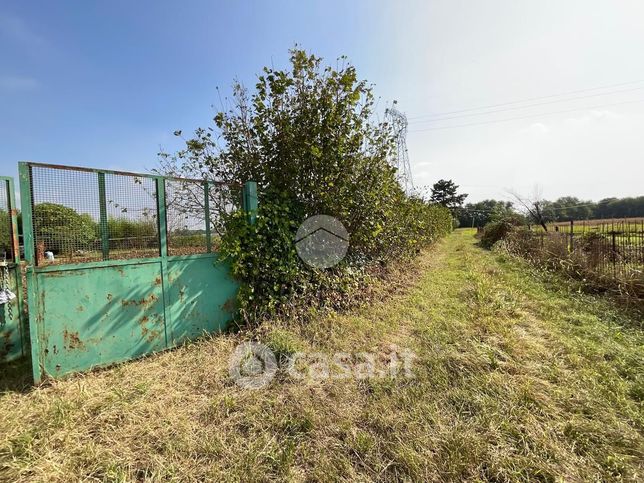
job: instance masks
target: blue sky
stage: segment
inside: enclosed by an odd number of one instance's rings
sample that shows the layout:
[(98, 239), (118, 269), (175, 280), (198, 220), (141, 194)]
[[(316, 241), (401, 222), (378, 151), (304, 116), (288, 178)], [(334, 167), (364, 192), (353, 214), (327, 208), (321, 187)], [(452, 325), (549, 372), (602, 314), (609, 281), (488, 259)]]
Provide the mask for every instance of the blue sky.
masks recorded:
[[(2, 174), (15, 175), (17, 160), (27, 160), (138, 171), (154, 168), (159, 147), (174, 151), (179, 145), (171, 132), (208, 125), (219, 103), (216, 86), (225, 97), (235, 77), (251, 85), (263, 65), (285, 66), (288, 49), (296, 43), (332, 62), (345, 53), (356, 66), (360, 75), (374, 83), (381, 113), (394, 98), (410, 117), (409, 150), (416, 185), (427, 185), (441, 178), (454, 178), (475, 200), (490, 197), (505, 198), (509, 189), (526, 192), (538, 184), (547, 198), (568, 194), (594, 199), (641, 194), (644, 168), (644, 82), (641, 48), (644, 44), (644, 2), (580, 1), (559, 2), (471, 1), (192, 1), (180, 2), (158, 1), (4, 1), (0, 5), (0, 166)], [(496, 113), (467, 112), (468, 117), (428, 122), (423, 116), (604, 86), (616, 86), (576, 95), (592, 97), (564, 101)]]

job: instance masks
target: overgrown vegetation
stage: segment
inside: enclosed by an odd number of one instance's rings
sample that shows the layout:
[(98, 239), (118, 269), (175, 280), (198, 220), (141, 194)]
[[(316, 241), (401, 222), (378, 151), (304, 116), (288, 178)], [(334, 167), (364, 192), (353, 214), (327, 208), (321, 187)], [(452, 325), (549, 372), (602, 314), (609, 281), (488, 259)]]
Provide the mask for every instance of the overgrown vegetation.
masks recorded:
[(565, 274), (574, 279), (581, 281), (585, 290), (598, 291), (608, 291), (617, 295), (625, 301), (644, 309), (644, 256), (642, 252), (644, 234), (640, 232), (591, 231), (587, 232), (555, 231), (545, 232), (541, 231), (535, 232), (524, 225), (519, 217), (513, 216), (489, 223), (484, 227), (480, 243), (482, 247), (489, 249), (495, 247), (510, 254), (524, 258), (536, 267)]
[(0, 257), (7, 253), (8, 257), (12, 250), (11, 233), (11, 219), (8, 211), (0, 208)]
[(601, 233), (590, 232), (576, 237), (573, 248), (571, 248), (569, 235), (565, 233), (535, 233), (525, 229), (513, 228), (504, 233), (501, 248), (510, 253), (524, 258), (534, 265), (545, 269), (564, 273), (574, 279), (581, 280), (585, 290), (608, 291), (617, 295), (627, 302), (644, 309), (644, 257), (641, 250), (642, 235), (637, 234), (633, 241), (638, 243), (630, 245), (626, 239), (618, 244), (611, 244), (611, 238)]
[[(5, 374), (0, 401), (0, 480), (9, 481), (206, 481), (331, 480), (438, 481), (641, 481), (644, 470), (644, 376), (642, 319), (604, 297), (581, 294), (567, 281), (534, 269), (515, 258), (477, 248), (471, 231), (457, 231), (436, 247), (391, 273), (385, 285), (375, 285), (366, 308), (311, 320), (309, 324), (272, 320), (253, 333), (225, 334), (141, 360), (23, 392), (8, 388)], [(257, 338), (281, 354), (303, 351), (328, 353), (385, 350), (392, 344), (415, 351), (414, 378), (300, 380), (281, 375), (262, 391), (241, 390), (228, 377), (228, 356), (237, 344), (248, 337)]]
[[(233, 86), (232, 108), (215, 115), (215, 128), (199, 129), (186, 142), (185, 148), (174, 155), (161, 154), (161, 169), (166, 173), (208, 178), (229, 183), (258, 182), (260, 192), (257, 225), (248, 227), (241, 212), (231, 216), (222, 239), (221, 252), (230, 260), (233, 274), (243, 282), (239, 297), (242, 314), (255, 316), (304, 306), (327, 305), (337, 307), (378, 267), (392, 260), (410, 255), (451, 230), (451, 218), (448, 210), (404, 193), (396, 178), (396, 171), (388, 161), (394, 147), (394, 136), (390, 125), (374, 121), (374, 98), (371, 86), (359, 78), (354, 67), (343, 58), (338, 68), (325, 66), (321, 59), (295, 48), (290, 55), (291, 69), (264, 68), (252, 93), (239, 83)], [(337, 266), (323, 272), (307, 266), (297, 258), (294, 241), (297, 228), (308, 217), (319, 214), (330, 215), (339, 219), (351, 235), (348, 256)]]
[[(100, 224), (89, 214), (81, 213), (70, 207), (60, 204), (46, 202), (35, 204), (33, 210), (35, 238), (43, 244), (43, 249), (58, 254), (68, 255), (80, 251), (90, 251), (100, 249)], [(116, 249), (130, 249), (132, 244), (139, 248), (153, 247), (158, 245), (157, 236), (158, 229), (156, 220), (144, 213), (143, 219), (131, 219), (124, 217), (109, 217), (107, 227), (111, 248)]]
[(462, 209), (458, 210), (457, 215), (458, 222), (460, 227), (483, 227), (489, 223), (498, 221), (506, 217), (513, 216), (519, 216), (513, 208), (513, 203), (509, 201), (501, 201), (490, 199), (464, 205)]
[(492, 221), (485, 225), (481, 237), (480, 245), (487, 249), (492, 248), (493, 245), (499, 241), (505, 238), (512, 232), (522, 225), (523, 220), (517, 215), (510, 215), (502, 218), (498, 220)]

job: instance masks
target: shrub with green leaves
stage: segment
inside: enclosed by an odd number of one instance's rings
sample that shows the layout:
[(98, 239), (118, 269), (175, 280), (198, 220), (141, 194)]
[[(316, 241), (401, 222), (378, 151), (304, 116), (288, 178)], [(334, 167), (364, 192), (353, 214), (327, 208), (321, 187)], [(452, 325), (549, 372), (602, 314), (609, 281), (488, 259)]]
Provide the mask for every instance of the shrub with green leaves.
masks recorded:
[[(242, 213), (229, 215), (220, 251), (231, 261), (233, 274), (241, 280), (240, 304), (247, 311), (272, 312), (300, 300), (308, 304), (323, 305), (338, 298), (338, 292), (347, 292), (366, 275), (370, 264), (381, 265), (394, 258), (409, 255), (451, 230), (451, 215), (447, 209), (407, 195), (398, 183), (395, 168), (388, 162), (395, 146), (395, 137), (390, 124), (374, 121), (374, 98), (371, 85), (358, 78), (355, 68), (342, 58), (338, 69), (323, 65), (321, 58), (295, 48), (290, 55), (290, 70), (264, 68), (252, 94), (240, 83), (233, 85), (233, 108), (215, 115), (215, 127), (197, 130), (176, 155), (161, 154), (161, 168), (163, 172), (237, 183), (253, 180), (259, 185), (259, 208), (256, 225), (248, 226)], [(319, 214), (331, 215), (341, 221), (350, 234), (350, 247), (346, 258), (337, 267), (324, 271), (308, 267), (297, 256), (294, 240), (298, 226), (307, 218)]]
[(112, 249), (129, 248), (131, 243), (141, 247), (152, 247), (156, 246), (157, 240), (157, 225), (156, 220), (132, 220), (124, 217), (114, 218), (110, 217), (108, 221), (108, 231)]
[(505, 238), (518, 227), (522, 225), (522, 220), (517, 216), (509, 216), (500, 220), (491, 222), (485, 225), (481, 239), (481, 247), (490, 248), (497, 242)]
[(72, 208), (60, 204), (50, 203), (39, 203), (34, 206), (33, 216), (36, 239), (44, 242), (44, 248), (55, 253), (70, 253), (77, 249), (88, 249), (98, 237), (98, 225), (89, 214), (80, 214)]

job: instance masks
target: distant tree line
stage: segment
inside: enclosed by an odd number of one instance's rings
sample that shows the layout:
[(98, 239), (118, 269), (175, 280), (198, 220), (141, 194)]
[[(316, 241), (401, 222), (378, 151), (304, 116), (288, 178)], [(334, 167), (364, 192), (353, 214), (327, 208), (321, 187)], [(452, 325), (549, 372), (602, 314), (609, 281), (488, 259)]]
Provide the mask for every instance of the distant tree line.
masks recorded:
[(644, 196), (637, 197), (615, 198), (606, 198), (597, 202), (581, 200), (575, 197), (562, 197), (553, 202), (546, 201), (543, 205), (544, 214), (549, 221), (566, 221), (572, 219), (579, 220), (590, 219), (621, 218), (644, 217)]
[[(606, 198), (596, 202), (581, 199), (571, 196), (566, 196), (553, 201), (541, 201), (540, 204), (544, 218), (548, 222), (553, 222), (573, 220), (585, 220), (613, 218), (625, 218), (644, 217), (644, 196), (620, 198)], [(511, 216), (521, 216), (515, 210), (512, 202), (493, 200), (489, 199), (475, 203), (469, 203), (456, 210), (455, 215), (461, 227), (474, 226), (483, 226), (490, 222), (496, 221)]]
[(490, 222), (496, 221), (511, 216), (518, 216), (514, 210), (512, 202), (508, 201), (501, 201), (490, 199), (478, 202), (465, 204), (461, 209), (454, 211), (460, 227), (483, 226)]

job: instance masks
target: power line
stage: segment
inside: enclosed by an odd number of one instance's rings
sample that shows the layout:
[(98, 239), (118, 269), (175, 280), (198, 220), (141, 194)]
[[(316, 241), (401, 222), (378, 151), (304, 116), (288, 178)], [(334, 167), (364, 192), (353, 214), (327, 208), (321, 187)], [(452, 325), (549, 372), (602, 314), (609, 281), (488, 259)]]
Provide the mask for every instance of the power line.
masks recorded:
[(501, 103), (457, 110), (414, 116), (407, 118), (410, 120), (426, 117), (437, 116), (441, 116), (454, 114), (476, 110), (486, 109), (498, 107), (531, 101), (563, 96), (567, 95), (593, 91), (594, 90), (606, 89), (639, 83), (644, 82), (644, 79), (615, 84), (607, 85), (591, 88), (569, 91), (558, 94), (554, 94), (529, 98)]
[(616, 94), (626, 92), (644, 89), (644, 86), (632, 88), (606, 92), (574, 97), (565, 99), (561, 99), (525, 105), (493, 110), (489, 110), (484, 112), (465, 114), (418, 121), (412, 122), (411, 124), (427, 123), (440, 121), (460, 118), (478, 116), (500, 112), (523, 109), (562, 102), (567, 102), (582, 99), (606, 95)]
[(638, 99), (607, 104), (570, 109), (566, 110), (554, 111), (536, 114), (500, 119), (455, 125), (410, 130), (407, 132), (420, 132), (456, 128), (504, 122), (532, 118), (565, 113), (582, 111), (590, 109), (595, 109), (639, 102), (643, 102), (644, 98), (642, 99)]

